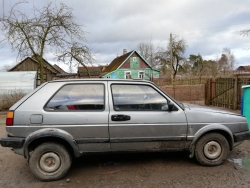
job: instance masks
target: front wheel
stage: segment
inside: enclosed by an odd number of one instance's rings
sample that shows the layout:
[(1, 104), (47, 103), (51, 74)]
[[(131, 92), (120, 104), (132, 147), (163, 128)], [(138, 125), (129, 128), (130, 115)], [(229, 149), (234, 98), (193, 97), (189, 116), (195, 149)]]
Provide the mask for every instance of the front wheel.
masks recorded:
[(226, 138), (222, 135), (218, 133), (208, 133), (210, 134), (206, 134), (199, 139), (196, 144), (195, 151), (195, 155), (196, 159), (200, 164), (208, 166), (214, 166), (222, 164), (223, 162), (227, 157), (229, 153), (230, 147), (229, 149), (229, 144)]
[(35, 148), (35, 149), (31, 155), (30, 158), (29, 163), (30, 169), (36, 177), (43, 181), (49, 181), (61, 179), (63, 177), (64, 177), (70, 168), (72, 161), (68, 151), (67, 150), (64, 146), (56, 143), (44, 143)]

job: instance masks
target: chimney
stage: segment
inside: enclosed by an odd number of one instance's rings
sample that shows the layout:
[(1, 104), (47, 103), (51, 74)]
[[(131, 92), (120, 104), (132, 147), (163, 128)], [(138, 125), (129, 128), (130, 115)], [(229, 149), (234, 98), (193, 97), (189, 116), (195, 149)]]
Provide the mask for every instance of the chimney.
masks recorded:
[(123, 55), (127, 53), (127, 50), (125, 49), (123, 49)]

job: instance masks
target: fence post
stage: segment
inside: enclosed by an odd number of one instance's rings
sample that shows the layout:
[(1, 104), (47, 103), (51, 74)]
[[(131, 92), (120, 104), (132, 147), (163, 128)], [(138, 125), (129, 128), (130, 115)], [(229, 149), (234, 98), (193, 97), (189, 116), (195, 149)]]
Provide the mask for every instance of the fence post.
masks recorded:
[(204, 95), (205, 99), (205, 105), (209, 105), (207, 103), (208, 97), (207, 92), (208, 94), (208, 79), (207, 82), (205, 84), (205, 91)]
[(237, 106), (238, 92), (238, 77), (237, 75), (234, 79), (234, 90), (233, 105), (233, 109), (236, 110), (237, 110)]
[(208, 79), (205, 85), (205, 103), (206, 105), (210, 105), (211, 95), (211, 79)]
[[(213, 105), (213, 103), (212, 99), (214, 96), (215, 89), (216, 87), (216, 83), (214, 79), (210, 79), (209, 85), (210, 89), (209, 100), (209, 105)], [(213, 83), (214, 80), (214, 85)]]
[(171, 79), (173, 88), (174, 96), (173, 96), (175, 99), (175, 79)]

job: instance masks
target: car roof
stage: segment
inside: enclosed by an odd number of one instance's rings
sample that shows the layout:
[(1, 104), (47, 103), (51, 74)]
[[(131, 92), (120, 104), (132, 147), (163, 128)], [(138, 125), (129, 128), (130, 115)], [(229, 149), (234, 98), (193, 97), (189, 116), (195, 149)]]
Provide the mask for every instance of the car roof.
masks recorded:
[(58, 80), (48, 81), (48, 83), (59, 82), (71, 82), (86, 81), (110, 81), (125, 82), (136, 82), (134, 81), (139, 82), (137, 81), (141, 82), (144, 82), (151, 83), (151, 81), (139, 79), (111, 79), (95, 78), (85, 78), (87, 79), (83, 78), (85, 79), (62, 79)]

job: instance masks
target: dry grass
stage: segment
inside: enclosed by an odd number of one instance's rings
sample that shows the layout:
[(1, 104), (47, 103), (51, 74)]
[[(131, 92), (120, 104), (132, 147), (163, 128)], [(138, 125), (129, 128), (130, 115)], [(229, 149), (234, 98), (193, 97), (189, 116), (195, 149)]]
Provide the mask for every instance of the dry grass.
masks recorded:
[(20, 89), (17, 89), (15, 90), (6, 91), (0, 98), (0, 110), (3, 111), (8, 110), (9, 108), (23, 97), (27, 94)]

